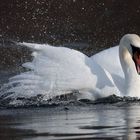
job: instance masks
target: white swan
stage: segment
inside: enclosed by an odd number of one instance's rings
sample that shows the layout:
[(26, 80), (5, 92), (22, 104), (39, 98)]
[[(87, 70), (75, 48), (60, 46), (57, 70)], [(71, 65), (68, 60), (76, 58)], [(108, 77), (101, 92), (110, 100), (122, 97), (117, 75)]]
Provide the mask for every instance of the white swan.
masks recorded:
[[(15, 98), (22, 96), (28, 97), (33, 96), (40, 94), (45, 95), (47, 99), (54, 96), (68, 93), (72, 91), (77, 90), (84, 95), (93, 95), (89, 97), (95, 99), (101, 97), (107, 96), (111, 94), (124, 95), (120, 93), (125, 93), (126, 95), (133, 96), (139, 96), (138, 92), (140, 87), (139, 74), (138, 76), (139, 70), (139, 56), (140, 38), (136, 35), (129, 34), (124, 36), (121, 40), (119, 50), (118, 47), (106, 50), (93, 56), (90, 58), (83, 54), (75, 50), (70, 49), (62, 47), (54, 47), (49, 45), (45, 45), (28, 43), (18, 43), (18, 44), (26, 46), (32, 49), (34, 58), (32, 62), (28, 62), (22, 65), (30, 69), (28, 72), (22, 73), (13, 77), (9, 79), (9, 83), (4, 85), (1, 91), (2, 95), (6, 94), (8, 98), (10, 96)], [(120, 62), (119, 60), (119, 55), (120, 54)], [(116, 53), (110, 53), (114, 51)], [(6, 88), (8, 90), (2, 90)], [(121, 60), (121, 66), (120, 64)]]

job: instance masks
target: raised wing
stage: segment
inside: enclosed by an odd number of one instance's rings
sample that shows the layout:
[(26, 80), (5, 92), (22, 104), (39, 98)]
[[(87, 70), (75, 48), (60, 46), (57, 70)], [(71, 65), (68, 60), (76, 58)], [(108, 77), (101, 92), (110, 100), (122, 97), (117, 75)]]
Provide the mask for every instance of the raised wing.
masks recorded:
[(23, 45), (28, 47), (32, 49), (33, 51), (32, 55), (34, 57), (32, 62), (28, 62), (23, 64), (23, 68), (24, 67), (30, 70), (29, 71), (15, 76), (10, 79), (8, 84), (5, 85), (5, 87), (8, 87), (5, 95), (8, 93), (15, 93), (13, 94), (7, 94), (10, 96), (33, 96), (39, 94), (43, 94), (51, 97), (52, 96), (60, 95), (61, 94), (68, 93), (75, 90), (83, 91), (87, 91), (95, 87), (96, 83), (96, 75), (93, 75), (90, 68), (86, 63), (87, 62), (91, 60), (85, 55), (75, 50), (70, 49), (61, 47), (55, 47), (48, 45), (35, 44), (27, 43), (20, 43), (20, 45)]
[(23, 67), (27, 68), (28, 71), (15, 76), (9, 79), (9, 83), (5, 84), (2, 90), (3, 90), (1, 96), (9, 97), (10, 96), (17, 98), (15, 97), (30, 97), (38, 95), (38, 94), (45, 95), (47, 99), (52, 97), (58, 95), (64, 94), (72, 92), (76, 90), (80, 91), (82, 93), (92, 92), (94, 95), (96, 91), (99, 91), (107, 86), (112, 87), (114, 86), (114, 84), (109, 73), (96, 63), (90, 58), (85, 55), (84, 54), (72, 49), (61, 47), (54, 47), (49, 45), (43, 44), (24, 43), (20, 43), (17, 45), (22, 45), (31, 48), (33, 52), (32, 54), (33, 58), (32, 62), (27, 62), (23, 64)]

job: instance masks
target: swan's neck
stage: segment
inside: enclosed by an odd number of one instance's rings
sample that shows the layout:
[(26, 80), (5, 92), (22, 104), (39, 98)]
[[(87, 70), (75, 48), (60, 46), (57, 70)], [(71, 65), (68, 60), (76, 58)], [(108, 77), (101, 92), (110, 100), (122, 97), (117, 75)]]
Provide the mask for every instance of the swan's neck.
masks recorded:
[(139, 91), (140, 93), (140, 75), (138, 75), (135, 65), (135, 64), (130, 53), (126, 47), (120, 46), (119, 49), (120, 61), (122, 66), (123, 72), (124, 70), (125, 80), (125, 94), (129, 95), (130, 97), (131, 95), (134, 96), (136, 95), (136, 97)]

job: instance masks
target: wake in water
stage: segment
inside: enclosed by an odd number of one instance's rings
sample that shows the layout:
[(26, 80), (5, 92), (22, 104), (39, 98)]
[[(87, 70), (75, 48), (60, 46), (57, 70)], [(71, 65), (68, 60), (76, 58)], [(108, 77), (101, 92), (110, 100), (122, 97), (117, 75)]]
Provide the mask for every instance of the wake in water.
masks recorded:
[(75, 92), (73, 93), (67, 94), (54, 97), (55, 98), (47, 99), (49, 100), (44, 99), (44, 96), (40, 94), (40, 95), (35, 96), (27, 98), (23, 97), (19, 97), (15, 99), (13, 98), (7, 97), (9, 98), (0, 98), (0, 108), (19, 108), (36, 107), (52, 107), (59, 106), (66, 107), (67, 110), (67, 107), (65, 106), (82, 106), (89, 105), (106, 104), (110, 104), (114, 105), (121, 106), (127, 105), (128, 107), (128, 104), (140, 104), (140, 99), (136, 97), (122, 97), (114, 95), (108, 96), (109, 97), (100, 98), (96, 100), (83, 99), (77, 100), (77, 95), (75, 95), (80, 93)]

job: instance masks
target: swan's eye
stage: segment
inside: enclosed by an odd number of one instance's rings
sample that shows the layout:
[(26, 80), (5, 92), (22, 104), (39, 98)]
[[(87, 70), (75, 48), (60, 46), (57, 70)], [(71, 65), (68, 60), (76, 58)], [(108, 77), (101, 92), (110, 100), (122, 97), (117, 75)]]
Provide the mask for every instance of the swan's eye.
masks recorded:
[(135, 46), (131, 44), (130, 44), (132, 48), (132, 52), (134, 55), (135, 52), (139, 52), (140, 54), (140, 48)]
[(140, 48), (137, 47), (131, 44), (132, 50), (132, 57), (136, 67), (137, 73), (140, 74)]

